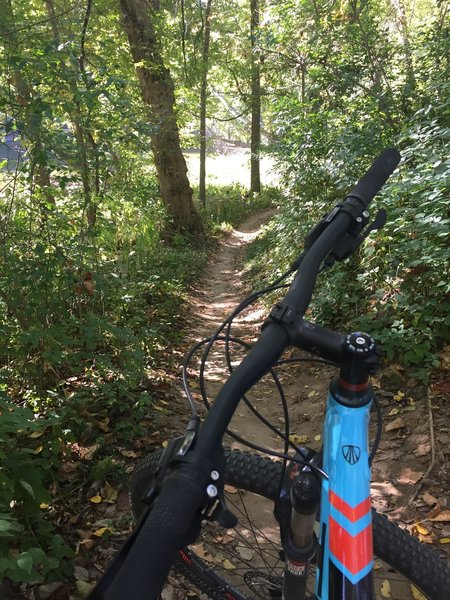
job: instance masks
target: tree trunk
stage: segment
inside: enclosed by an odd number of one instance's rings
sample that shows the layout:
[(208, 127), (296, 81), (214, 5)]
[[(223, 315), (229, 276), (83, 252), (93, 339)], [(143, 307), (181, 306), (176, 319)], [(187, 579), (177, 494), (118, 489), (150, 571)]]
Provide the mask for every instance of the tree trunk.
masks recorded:
[(250, 24), (251, 42), (251, 54), (252, 58), (251, 71), (252, 75), (251, 90), (251, 111), (252, 115), (251, 122), (251, 156), (250, 165), (251, 169), (250, 178), (250, 192), (260, 192), (261, 187), (260, 180), (260, 156), (261, 134), (261, 90), (260, 75), (261, 57), (259, 49), (259, 43), (257, 39), (260, 19), (259, 8), (259, 0), (251, 0), (250, 4), (251, 16)]
[(210, 30), (211, 8), (212, 0), (207, 0), (205, 15), (204, 36), (202, 70), (202, 75), (200, 101), (200, 163), (199, 186), (199, 195), (202, 205), (206, 206), (206, 115), (208, 63), (209, 57)]
[(194, 233), (201, 231), (201, 221), (192, 201), (192, 190), (188, 182), (186, 163), (180, 147), (179, 133), (174, 112), (174, 86), (169, 70), (164, 66), (158, 41), (149, 14), (149, 8), (146, 0), (119, 0), (123, 16), (123, 24), (127, 34), (140, 85), (144, 103), (147, 107), (153, 130), (151, 141), (155, 164), (162, 198), (167, 206), (175, 228)]
[(396, 23), (402, 39), (406, 69), (406, 85), (402, 95), (402, 106), (404, 114), (407, 116), (411, 114), (413, 110), (413, 103), (416, 95), (415, 92), (417, 87), (414, 70), (414, 66), (413, 51), (411, 46), (407, 12), (405, 5), (403, 0), (391, 0), (392, 5), (395, 12)]
[[(41, 128), (42, 114), (40, 110), (40, 98), (34, 94), (32, 89), (18, 68), (14, 68), (12, 82), (16, 92), (17, 103), (24, 107), (25, 117), (25, 129), (21, 132), (30, 144), (30, 173), (33, 180), (42, 190), (47, 202), (54, 204), (53, 193), (49, 171), (41, 138)], [(11, 0), (0, 0), (0, 16), (3, 22), (0, 28), (4, 28), (4, 37), (6, 49), (6, 54), (14, 49), (18, 44), (14, 31), (15, 20)]]
[[(69, 111), (70, 117), (74, 130), (76, 143), (78, 163), (76, 167), (80, 174), (82, 184), (84, 201), (84, 210), (89, 229), (93, 229), (95, 225), (97, 213), (97, 205), (92, 199), (92, 190), (95, 189), (95, 193), (99, 195), (99, 179), (98, 154), (93, 137), (84, 124), (82, 105), (78, 97), (78, 88), (76, 80), (71, 77), (69, 81), (69, 85), (73, 100), (73, 111)], [(55, 43), (60, 43), (60, 36), (59, 25), (54, 5), (52, 0), (45, 0), (45, 3), (51, 26), (52, 35)], [(82, 36), (82, 47), (79, 60), (78, 59), (79, 68), (87, 87), (86, 76), (84, 68), (84, 40), (91, 7), (91, 0), (88, 1)], [(94, 183), (91, 176), (89, 145), (94, 159), (95, 169)], [(88, 140), (91, 142), (88, 146)]]

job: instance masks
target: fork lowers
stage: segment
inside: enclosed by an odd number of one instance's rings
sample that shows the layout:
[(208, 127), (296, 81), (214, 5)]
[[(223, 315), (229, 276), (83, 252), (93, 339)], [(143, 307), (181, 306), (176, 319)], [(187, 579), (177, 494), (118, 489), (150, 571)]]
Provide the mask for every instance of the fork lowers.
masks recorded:
[(321, 489), (321, 484), (317, 475), (307, 468), (301, 471), (294, 480), (290, 489), (291, 512), (289, 526), (282, 528), (282, 539), (285, 556), (285, 570), (283, 580), (283, 598), (305, 598), (310, 561), (316, 556), (317, 544), (314, 534), (314, 528), (316, 517), (316, 513), (320, 503)]

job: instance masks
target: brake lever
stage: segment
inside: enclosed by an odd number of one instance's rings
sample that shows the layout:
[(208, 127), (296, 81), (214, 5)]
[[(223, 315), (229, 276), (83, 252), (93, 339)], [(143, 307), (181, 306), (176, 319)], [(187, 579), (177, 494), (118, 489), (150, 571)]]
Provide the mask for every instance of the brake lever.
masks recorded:
[(358, 231), (349, 232), (344, 236), (327, 257), (324, 262), (325, 267), (330, 267), (337, 261), (341, 261), (351, 256), (370, 234), (373, 231), (381, 229), (387, 223), (387, 213), (385, 209), (381, 207), (378, 211), (373, 221), (365, 227), (363, 222)]
[(153, 479), (150, 483), (144, 495), (143, 501), (147, 506), (151, 506), (159, 493), (161, 489), (164, 480), (174, 462), (185, 456), (192, 445), (197, 434), (199, 423), (199, 417), (194, 417), (189, 422), (186, 428), (184, 435), (173, 439), (169, 441), (161, 456)]

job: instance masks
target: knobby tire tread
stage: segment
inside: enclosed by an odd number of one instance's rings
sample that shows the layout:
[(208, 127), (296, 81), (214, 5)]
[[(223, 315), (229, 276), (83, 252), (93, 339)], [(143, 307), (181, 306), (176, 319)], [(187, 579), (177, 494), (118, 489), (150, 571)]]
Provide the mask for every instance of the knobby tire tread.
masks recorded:
[[(382, 515), (373, 510), (373, 528), (374, 554), (401, 573), (417, 586), (433, 600), (447, 600), (450, 588), (450, 570), (445, 563), (415, 538)], [(226, 462), (225, 483), (250, 492), (258, 494), (270, 500), (277, 500), (282, 473), (282, 463), (263, 456), (246, 451), (225, 449)], [(130, 499), (134, 515), (138, 516), (143, 509), (142, 496), (152, 479), (162, 451), (156, 451), (143, 459), (137, 466), (130, 479)], [(207, 578), (202, 578), (198, 572), (191, 570), (187, 564), (180, 559), (174, 565), (178, 571), (211, 598), (223, 599), (224, 595), (213, 588)]]

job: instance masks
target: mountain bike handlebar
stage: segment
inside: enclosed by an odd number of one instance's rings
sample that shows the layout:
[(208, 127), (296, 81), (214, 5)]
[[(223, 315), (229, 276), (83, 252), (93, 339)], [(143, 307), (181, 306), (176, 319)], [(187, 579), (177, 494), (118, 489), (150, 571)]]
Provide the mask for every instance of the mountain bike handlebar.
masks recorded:
[(400, 154), (396, 149), (390, 148), (382, 152), (348, 195), (347, 197), (354, 197), (359, 198), (366, 208), (381, 189), (397, 166), (400, 160)]
[[(337, 243), (348, 233), (367, 221), (366, 208), (395, 169), (400, 159), (399, 153), (392, 148), (381, 154), (344, 200), (320, 224), (320, 232), (309, 248), (283, 301), (277, 305), (273, 318), (266, 321), (259, 339), (222, 388), (210, 409), (196, 439), (193, 450), (188, 453), (189, 459), (176, 468), (165, 481), (161, 492), (156, 499), (151, 510), (139, 525), (139, 531), (110, 588), (103, 594), (90, 596), (89, 600), (139, 600), (144, 597), (150, 600), (158, 598), (171, 566), (180, 548), (194, 541), (200, 525), (202, 511), (208, 502), (208, 488), (212, 483), (211, 472), (216, 469), (222, 438), (241, 398), (277, 361), (291, 341), (287, 329), (283, 324), (286, 320), (299, 323), (297, 335), (301, 337), (303, 315), (309, 305), (320, 266)], [(339, 353), (339, 335), (328, 332), (328, 343), (333, 346), (333, 352)], [(311, 346), (311, 329), (306, 337)]]

